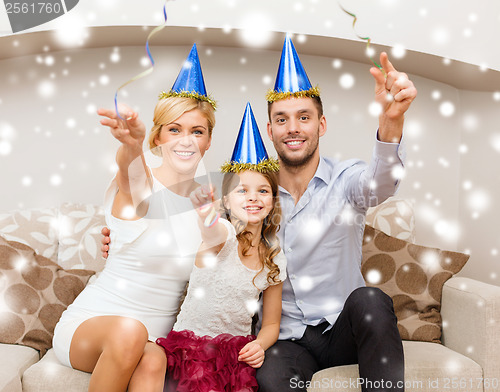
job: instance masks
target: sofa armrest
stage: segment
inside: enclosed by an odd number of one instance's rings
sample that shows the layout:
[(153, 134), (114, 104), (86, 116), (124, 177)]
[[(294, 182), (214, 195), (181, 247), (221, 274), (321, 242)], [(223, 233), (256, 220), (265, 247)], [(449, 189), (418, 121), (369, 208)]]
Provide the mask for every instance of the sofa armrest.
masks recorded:
[(474, 360), (483, 368), (484, 386), (484, 391), (498, 390), (498, 384), (500, 380), (500, 287), (488, 284), (471, 279), (460, 277), (453, 277), (446, 282), (443, 288), (441, 313), (443, 320), (443, 332), (442, 341), (445, 346)]

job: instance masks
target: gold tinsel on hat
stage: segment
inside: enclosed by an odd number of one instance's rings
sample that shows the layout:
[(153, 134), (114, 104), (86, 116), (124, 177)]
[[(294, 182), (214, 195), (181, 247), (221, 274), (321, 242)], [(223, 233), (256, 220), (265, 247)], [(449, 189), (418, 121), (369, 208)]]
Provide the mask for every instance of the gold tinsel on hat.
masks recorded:
[(230, 172), (235, 173), (239, 173), (248, 170), (255, 171), (260, 173), (273, 172), (279, 172), (279, 163), (277, 159), (273, 158), (269, 158), (263, 160), (257, 164), (249, 163), (243, 163), (231, 161), (224, 163), (221, 167), (221, 172), (226, 173)]
[(185, 91), (177, 92), (170, 90), (168, 93), (164, 91), (162, 91), (159, 95), (159, 99), (163, 99), (171, 97), (180, 97), (191, 98), (207, 102), (212, 105), (215, 111), (216, 109), (216, 101), (210, 96), (201, 95), (201, 94), (194, 92), (189, 92)]
[(279, 92), (271, 90), (266, 94), (266, 98), (267, 102), (271, 103), (276, 101), (293, 97), (297, 98), (308, 97), (320, 96), (320, 91), (319, 86), (315, 86), (310, 88), (309, 90), (305, 90), (296, 92)]

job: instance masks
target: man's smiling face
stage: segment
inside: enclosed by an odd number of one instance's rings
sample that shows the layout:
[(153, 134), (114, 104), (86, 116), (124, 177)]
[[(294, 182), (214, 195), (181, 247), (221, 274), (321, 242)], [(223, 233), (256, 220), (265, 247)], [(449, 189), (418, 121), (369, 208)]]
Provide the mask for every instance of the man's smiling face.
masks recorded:
[(306, 97), (301, 98), (292, 98), (275, 101), (271, 104), (270, 111), (270, 123), (268, 123), (268, 134), (274, 145), (282, 165), (287, 166), (298, 167), (306, 165), (316, 154), (319, 154), (318, 146), (319, 142), (319, 137), (323, 136), (326, 131), (326, 120), (324, 116), (319, 114), (318, 110), (312, 98)]

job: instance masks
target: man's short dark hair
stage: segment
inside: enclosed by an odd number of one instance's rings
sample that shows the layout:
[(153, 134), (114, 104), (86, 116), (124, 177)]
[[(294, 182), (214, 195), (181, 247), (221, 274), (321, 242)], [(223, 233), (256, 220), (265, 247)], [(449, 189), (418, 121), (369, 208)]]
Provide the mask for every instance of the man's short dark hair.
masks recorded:
[[(317, 109), (318, 113), (318, 118), (321, 118), (323, 115), (323, 105), (320, 96), (315, 95), (311, 97), (310, 97), (313, 101), (313, 102)], [(269, 122), (271, 122), (271, 109), (273, 102), (268, 102), (268, 114)]]

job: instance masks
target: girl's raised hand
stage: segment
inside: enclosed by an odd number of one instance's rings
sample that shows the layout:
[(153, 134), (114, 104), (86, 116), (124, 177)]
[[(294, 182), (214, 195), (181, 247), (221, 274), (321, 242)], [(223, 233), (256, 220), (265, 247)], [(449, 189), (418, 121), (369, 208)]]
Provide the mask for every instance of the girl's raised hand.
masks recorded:
[(265, 352), (261, 345), (257, 341), (253, 341), (248, 343), (240, 350), (238, 358), (239, 361), (246, 362), (250, 366), (254, 368), (258, 368), (262, 366), (265, 356)]
[(140, 147), (142, 150), (142, 145), (146, 134), (146, 130), (143, 122), (139, 119), (138, 115), (139, 114), (126, 105), (120, 104), (119, 107), (119, 112), (123, 120), (118, 116), (114, 110), (99, 108), (97, 114), (104, 117), (100, 122), (103, 126), (108, 126), (113, 136), (122, 143), (134, 147)]
[(214, 199), (215, 187), (212, 185), (207, 185), (203, 184), (194, 190), (190, 195), (190, 199), (194, 208), (198, 214), (202, 218), (206, 218), (215, 206), (213, 205)]

